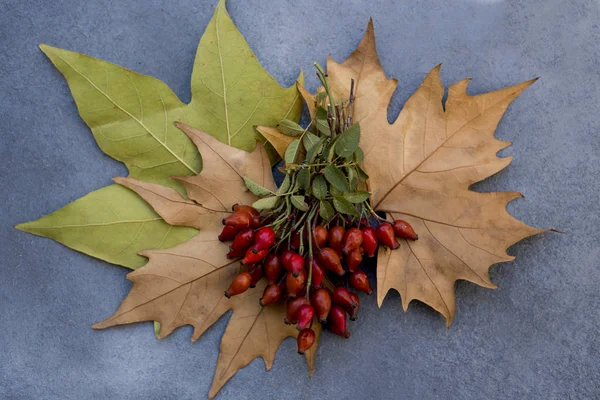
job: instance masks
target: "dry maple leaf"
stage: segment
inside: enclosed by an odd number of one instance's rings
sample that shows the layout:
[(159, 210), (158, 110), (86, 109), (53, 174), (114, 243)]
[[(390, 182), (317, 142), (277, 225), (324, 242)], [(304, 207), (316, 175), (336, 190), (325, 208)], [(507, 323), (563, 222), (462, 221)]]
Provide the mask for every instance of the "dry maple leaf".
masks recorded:
[[(192, 341), (196, 340), (228, 310), (234, 310), (221, 342), (220, 353), (209, 397), (213, 397), (236, 372), (257, 357), (263, 357), (268, 371), (271, 368), (277, 348), (286, 337), (297, 337), (298, 332), (294, 326), (283, 324), (283, 305), (260, 307), (259, 300), (265, 286), (264, 280), (260, 281), (255, 289), (229, 299), (222, 295), (240, 269), (239, 261), (227, 259), (228, 246), (217, 239), (223, 226), (220, 220), (230, 213), (233, 204), (251, 204), (257, 199), (244, 185), (242, 177), (246, 176), (266, 188), (274, 190), (275, 186), (267, 153), (260, 142), (252, 153), (233, 148), (202, 132), (182, 124), (177, 124), (193, 141), (203, 157), (203, 172), (197, 176), (176, 178), (183, 183), (191, 200), (186, 200), (176, 191), (170, 188), (129, 178), (115, 178), (115, 181), (133, 190), (148, 202), (164, 220), (171, 224), (194, 227), (201, 231), (194, 238), (173, 248), (164, 250), (149, 250), (139, 253), (149, 259), (148, 264), (127, 276), (133, 283), (130, 293), (111, 317), (93, 326), (98, 330), (112, 326), (145, 321), (158, 321), (161, 325), (159, 338), (165, 337), (178, 327), (188, 324), (194, 327)], [(305, 353), (312, 374), (317, 345)], [(320, 323), (313, 326), (318, 338), (320, 334)]]
[[(468, 78), (449, 87), (445, 110), (442, 103), (444, 88), (440, 80), (440, 66), (435, 67), (426, 77), (415, 93), (409, 98), (394, 124), (387, 123), (387, 110), (398, 80), (386, 78), (377, 55), (373, 25), (371, 20), (364, 37), (355, 51), (340, 65), (328, 57), (327, 65), (330, 87), (336, 99), (349, 97), (349, 80), (355, 79), (354, 121), (360, 124), (362, 134), (360, 144), (365, 154), (364, 167), (370, 177), (368, 183), (374, 209), (388, 213), (390, 219), (403, 219), (409, 222), (419, 234), (419, 241), (402, 241), (399, 252), (381, 248), (378, 255), (377, 282), (379, 307), (390, 288), (400, 292), (404, 311), (412, 299), (421, 300), (443, 314), (449, 327), (455, 315), (455, 283), (458, 279), (471, 281), (483, 287), (496, 288), (487, 275), (492, 264), (514, 260), (506, 252), (507, 248), (522, 239), (545, 231), (527, 226), (510, 215), (506, 210), (507, 203), (522, 195), (515, 192), (478, 193), (469, 190), (470, 185), (486, 178), (506, 167), (512, 158), (498, 158), (495, 153), (511, 144), (494, 138), (496, 127), (509, 104), (537, 79), (481, 95), (471, 96), (466, 93)], [(308, 105), (313, 104), (313, 96), (304, 90), (300, 90)]]

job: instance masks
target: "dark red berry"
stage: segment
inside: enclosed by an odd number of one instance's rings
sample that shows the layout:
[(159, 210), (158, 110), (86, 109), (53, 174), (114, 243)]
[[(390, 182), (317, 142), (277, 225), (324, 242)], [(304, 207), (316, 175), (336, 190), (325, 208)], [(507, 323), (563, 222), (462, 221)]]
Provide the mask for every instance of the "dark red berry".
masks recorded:
[(304, 304), (299, 307), (297, 312), (297, 316), (298, 320), (297, 329), (301, 330), (310, 326), (314, 317), (314, 310), (312, 306), (308, 304)]
[(340, 255), (342, 254), (343, 242), (345, 231), (344, 227), (338, 226), (334, 226), (329, 230), (328, 235), (328, 243), (329, 247), (333, 249)]
[(325, 323), (332, 306), (331, 294), (328, 289), (321, 288), (314, 291), (311, 295), (311, 303), (313, 306), (317, 317), (320, 323)]
[(334, 249), (326, 247), (322, 249), (318, 256), (319, 264), (327, 270), (336, 274), (340, 276), (344, 275), (345, 272), (341, 264), (340, 258), (338, 254)]
[(273, 284), (278, 282), (281, 277), (283, 272), (283, 268), (280, 261), (279, 257), (275, 254), (271, 253), (266, 258), (264, 264), (264, 273), (266, 277), (269, 284)]
[(384, 222), (379, 224), (375, 230), (377, 238), (378, 238), (379, 242), (388, 247), (392, 249), (397, 249), (400, 245), (396, 239), (392, 225), (386, 222)]
[(324, 277), (325, 273), (323, 269), (319, 264), (317, 260), (313, 258), (311, 263), (312, 273), (312, 286), (315, 288), (320, 288), (322, 285), (322, 281)]
[(291, 251), (288, 253), (287, 251), (282, 260), (283, 266), (293, 277), (297, 277), (300, 271), (304, 269), (304, 265), (305, 259), (299, 254)]
[(362, 245), (368, 258), (374, 257), (378, 244), (378, 240), (375, 231), (372, 227), (369, 226), (362, 229), (363, 235), (363, 243)]
[(254, 230), (251, 228), (247, 228), (240, 231), (236, 236), (233, 242), (230, 247), (230, 250), (235, 251), (240, 251), (240, 250), (245, 252), (252, 244), (254, 237)]
[(341, 286), (334, 289), (332, 299), (334, 303), (342, 307), (347, 308), (355, 308), (357, 305), (350, 295), (350, 291), (344, 287)]
[(305, 288), (307, 276), (304, 267), (299, 272), (298, 276), (294, 277), (292, 274), (288, 273), (286, 277), (286, 284), (288, 295), (291, 298), (297, 297), (303, 290)]
[(393, 229), (396, 236), (401, 238), (413, 240), (418, 240), (418, 236), (411, 225), (407, 222), (403, 220), (395, 220), (393, 224)]
[(344, 243), (342, 251), (345, 255), (354, 249), (359, 247), (363, 241), (363, 234), (361, 230), (357, 228), (353, 227), (345, 232), (343, 241)]
[(352, 299), (356, 304), (356, 308), (352, 308), (346, 309), (346, 311), (349, 315), (351, 321), (355, 321), (357, 319), (358, 311), (360, 307), (360, 301), (359, 296), (355, 293), (350, 291), (350, 295)]
[(285, 324), (296, 324), (298, 321), (298, 317), (297, 312), (301, 305), (307, 304), (307, 301), (305, 297), (298, 297), (290, 299), (286, 302), (286, 316), (284, 320)]
[(276, 284), (271, 284), (266, 287), (260, 300), (259, 299), (259, 303), (262, 307), (278, 302), (282, 298), (283, 294), (283, 289), (280, 285)]
[(330, 323), (330, 329), (335, 333), (342, 336), (345, 336), (347, 329), (346, 313), (342, 307), (338, 305), (333, 305), (329, 314), (328, 319)]
[(263, 265), (261, 264), (255, 264), (255, 265), (248, 269), (248, 271), (251, 275), (252, 276), (252, 280), (250, 286), (250, 288), (254, 288), (258, 282), (263, 276)]
[(354, 272), (362, 262), (364, 249), (361, 247), (357, 247), (348, 252), (345, 258), (345, 263), (346, 267), (350, 272)]
[(275, 244), (276, 236), (274, 230), (270, 227), (263, 227), (257, 231), (254, 237), (254, 243), (253, 248), (254, 253), (264, 249), (268, 249)]
[(221, 242), (229, 241), (234, 239), (238, 232), (238, 228), (231, 226), (228, 225), (224, 226), (222, 231), (218, 238)]
[(315, 341), (316, 336), (314, 331), (310, 328), (306, 328), (301, 330), (297, 337), (297, 345), (298, 353), (302, 355), (309, 349), (311, 348)]
[(372, 294), (372, 291), (369, 280), (365, 272), (361, 270), (357, 270), (350, 275), (349, 280), (350, 285), (355, 289), (363, 292), (368, 295)]
[(313, 239), (313, 245), (318, 249), (319, 249), (325, 246), (327, 242), (328, 236), (328, 232), (326, 228), (320, 225), (319, 225), (314, 228), (314, 229), (312, 233)]

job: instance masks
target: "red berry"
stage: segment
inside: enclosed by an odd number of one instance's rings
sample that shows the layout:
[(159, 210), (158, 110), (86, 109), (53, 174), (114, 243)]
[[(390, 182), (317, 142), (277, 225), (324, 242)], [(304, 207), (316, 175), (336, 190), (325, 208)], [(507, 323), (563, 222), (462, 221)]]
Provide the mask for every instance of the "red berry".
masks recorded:
[(403, 220), (395, 220), (393, 224), (393, 229), (396, 236), (402, 238), (413, 240), (418, 240), (418, 236), (415, 232), (412, 226), (407, 222)]
[(314, 331), (309, 328), (305, 328), (298, 334), (297, 339), (297, 343), (298, 353), (302, 355), (309, 349), (311, 348), (315, 341), (316, 336)]
[(232, 213), (229, 217), (222, 219), (223, 225), (227, 225), (232, 226), (240, 230), (242, 229), (249, 228), (252, 221), (252, 216), (248, 212), (242, 211)]
[(357, 247), (348, 252), (345, 258), (346, 267), (350, 272), (354, 272), (361, 263), (363, 259), (363, 255), (364, 249), (361, 247)]
[(318, 249), (324, 247), (327, 241), (328, 236), (328, 232), (327, 229), (320, 225), (319, 225), (314, 228), (314, 229), (312, 233), (313, 239), (313, 245)]
[(232, 226), (228, 225), (224, 226), (222, 231), (218, 238), (221, 242), (229, 241), (234, 239), (238, 232), (238, 229)]
[(297, 277), (300, 271), (304, 269), (304, 258), (299, 254), (292, 251), (289, 251), (284, 253), (282, 257), (282, 263), (284, 267), (293, 277)]
[(358, 311), (360, 307), (360, 300), (357, 294), (353, 292), (349, 292), (352, 299), (356, 304), (355, 308), (346, 309), (346, 311), (349, 315), (351, 321), (355, 321), (357, 318)]
[(378, 241), (375, 231), (372, 227), (369, 226), (362, 229), (363, 235), (363, 243), (362, 245), (366, 253), (366, 256), (370, 258), (374, 257), (376, 249), (377, 249)]
[(322, 284), (322, 281), (324, 277), (325, 273), (323, 269), (319, 264), (316, 259), (313, 258), (311, 263), (312, 273), (312, 281), (311, 283), (314, 288), (320, 288)]
[(333, 249), (340, 255), (342, 254), (343, 242), (345, 231), (344, 227), (338, 226), (334, 226), (329, 230), (328, 237), (328, 243), (329, 247)]
[(268, 249), (275, 244), (276, 236), (274, 230), (270, 227), (263, 227), (257, 231), (254, 237), (254, 243), (253, 248), (254, 253), (264, 249)]
[(328, 289), (322, 288), (313, 291), (311, 297), (311, 303), (315, 309), (316, 315), (320, 323), (325, 323), (328, 315), (331, 309), (332, 303), (331, 295)]
[(268, 250), (268, 249), (261, 250), (256, 253), (253, 252), (251, 248), (247, 250), (245, 255), (241, 262), (243, 265), (256, 263), (262, 260), (267, 256)]
[(278, 302), (282, 298), (283, 294), (283, 288), (279, 285), (275, 284), (271, 284), (266, 287), (260, 300), (259, 299), (259, 303), (262, 307)]
[(347, 331), (346, 331), (342, 333), (338, 327), (334, 325), (330, 325), (329, 328), (330, 331), (335, 334), (341, 336), (346, 339), (350, 337), (350, 333)]
[(349, 229), (349, 230), (345, 232), (343, 241), (344, 243), (343, 250), (342, 250), (345, 255), (354, 249), (359, 247), (363, 241), (363, 234), (361, 230), (354, 227)]
[(240, 231), (236, 236), (233, 242), (230, 247), (230, 250), (235, 251), (241, 250), (245, 252), (252, 244), (254, 237), (254, 230), (251, 228), (247, 228)]
[(297, 312), (297, 316), (298, 320), (297, 329), (301, 330), (310, 326), (314, 317), (314, 310), (312, 306), (308, 304), (304, 304), (299, 307)]
[(227, 253), (226, 257), (229, 259), (243, 257), (245, 253), (245, 250), (243, 249), (239, 249), (241, 250), (231, 250)]
[(295, 250), (299, 249), (300, 245), (300, 235), (299, 231), (297, 231), (293, 233), (291, 237), (290, 246), (291, 249)]
[(288, 273), (286, 277), (286, 285), (288, 294), (290, 298), (293, 298), (300, 294), (305, 287), (307, 277), (306, 272), (303, 267), (299, 272), (298, 276), (294, 277), (292, 274)]
[(375, 230), (377, 238), (378, 238), (379, 242), (388, 247), (392, 249), (397, 249), (400, 245), (395, 237), (394, 232), (392, 225), (386, 222), (383, 222), (378, 225)]
[(335, 288), (334, 290), (332, 299), (334, 303), (342, 307), (350, 309), (351, 308), (355, 308), (357, 305), (350, 295), (350, 291), (344, 287), (340, 286)]
[(250, 288), (254, 288), (259, 280), (263, 277), (263, 265), (261, 264), (257, 264), (247, 270), (252, 275), (252, 280), (250, 286)]
[(333, 305), (329, 314), (328, 319), (330, 323), (330, 329), (335, 333), (342, 336), (345, 336), (347, 329), (346, 313), (342, 307), (338, 305)]
[(243, 272), (234, 277), (228, 289), (225, 292), (225, 296), (228, 298), (242, 293), (246, 291), (250, 286), (252, 279), (251, 274), (247, 272)]
[(355, 289), (363, 292), (368, 295), (372, 294), (372, 291), (369, 280), (365, 272), (361, 270), (357, 270), (350, 275), (349, 280), (350, 285)]
[(264, 264), (264, 273), (266, 277), (269, 284), (273, 284), (278, 282), (283, 272), (283, 268), (281, 264), (280, 259), (276, 254), (270, 253), (266, 258)]
[(297, 324), (298, 320), (297, 312), (301, 305), (307, 304), (307, 301), (305, 297), (295, 297), (297, 298), (289, 299), (286, 303), (286, 316), (284, 320), (285, 324)]
[(338, 254), (334, 249), (326, 247), (322, 249), (318, 256), (318, 259), (321, 265), (327, 270), (336, 274), (340, 276), (344, 275), (345, 272), (341, 264), (340, 258)]

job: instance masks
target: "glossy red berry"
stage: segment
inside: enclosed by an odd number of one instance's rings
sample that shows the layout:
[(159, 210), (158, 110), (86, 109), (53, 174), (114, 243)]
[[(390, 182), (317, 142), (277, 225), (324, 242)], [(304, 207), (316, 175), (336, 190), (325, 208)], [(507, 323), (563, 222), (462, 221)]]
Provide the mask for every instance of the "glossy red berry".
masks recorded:
[(330, 323), (330, 327), (334, 333), (339, 335), (344, 336), (347, 331), (347, 327), (346, 314), (345, 310), (339, 305), (333, 305), (329, 314), (328, 320)]
[(226, 257), (229, 259), (237, 258), (242, 257), (245, 255), (245, 250), (243, 249), (239, 249), (241, 250), (231, 250), (227, 253)]
[(273, 284), (278, 282), (281, 277), (283, 272), (283, 268), (281, 264), (279, 256), (272, 253), (267, 256), (265, 260), (263, 270), (269, 284)]
[(299, 307), (297, 312), (297, 316), (298, 320), (297, 329), (301, 330), (310, 326), (314, 317), (314, 311), (313, 307), (309, 304), (304, 304)]
[(288, 273), (286, 277), (286, 284), (288, 295), (291, 298), (297, 297), (303, 290), (305, 288), (307, 276), (304, 267), (299, 272), (298, 276), (294, 277), (292, 274)]
[(334, 226), (329, 230), (328, 235), (328, 243), (329, 247), (333, 249), (340, 255), (342, 254), (343, 242), (345, 230), (342, 226)]
[(243, 265), (256, 263), (262, 260), (266, 257), (268, 253), (268, 249), (261, 250), (256, 253), (253, 252), (251, 248), (249, 248), (241, 262)]
[(357, 228), (353, 227), (346, 231), (344, 235), (343, 243), (344, 243), (342, 251), (345, 255), (354, 249), (359, 247), (363, 241), (363, 234), (361, 230)]
[(354, 272), (362, 262), (364, 249), (361, 247), (357, 247), (348, 252), (345, 258), (345, 266), (350, 272)]
[(325, 247), (319, 252), (318, 257), (319, 265), (323, 266), (327, 270), (336, 274), (340, 276), (344, 275), (345, 272), (341, 264), (340, 258), (338, 254), (334, 249)]
[(293, 277), (297, 277), (301, 270), (304, 270), (304, 258), (299, 254), (292, 251), (288, 251), (290, 252), (286, 252), (282, 258), (282, 263), (284, 267)]
[(366, 256), (370, 258), (374, 257), (378, 244), (378, 240), (375, 231), (372, 227), (369, 226), (362, 229), (363, 235), (363, 243), (362, 245), (365, 251)]
[(349, 280), (350, 285), (355, 289), (363, 292), (368, 295), (372, 294), (372, 291), (368, 277), (365, 272), (361, 270), (357, 270), (350, 275)]
[(266, 287), (260, 300), (259, 299), (259, 303), (262, 307), (278, 302), (282, 298), (283, 294), (283, 289), (280, 285), (276, 284), (271, 284)]
[(230, 247), (230, 250), (235, 251), (241, 250), (245, 252), (248, 248), (252, 245), (254, 237), (254, 230), (251, 228), (247, 228), (240, 231), (236, 236), (233, 242)]
[(313, 306), (317, 317), (320, 323), (325, 323), (332, 306), (332, 301), (331, 294), (328, 289), (321, 288), (314, 291), (311, 295), (311, 303)]
[(254, 244), (252, 248), (254, 252), (257, 252), (264, 249), (268, 249), (275, 244), (276, 236), (274, 230), (270, 227), (263, 227), (258, 230), (254, 236)]
[(335, 288), (333, 292), (333, 296), (332, 297), (333, 303), (345, 308), (355, 308), (357, 305), (350, 295), (350, 291), (344, 287), (340, 286)]
[(228, 240), (233, 240), (237, 234), (239, 230), (235, 227), (227, 225), (225, 226), (224, 226), (222, 231), (218, 238), (221, 242), (230, 241)]
[(307, 350), (311, 348), (315, 341), (316, 336), (314, 331), (310, 328), (306, 328), (301, 330), (297, 337), (297, 344), (298, 354), (303, 355)]
[(251, 280), (250, 288), (254, 288), (258, 282), (263, 276), (263, 265), (261, 264), (257, 264), (248, 269), (248, 271), (252, 277), (252, 282)]
[(351, 321), (355, 321), (357, 318), (358, 313), (360, 306), (360, 301), (359, 296), (355, 293), (350, 291), (350, 295), (352, 299), (356, 304), (356, 308), (352, 308), (346, 309), (346, 311), (349, 315)]
[(282, 252), (280, 256), (280, 260), (283, 266), (287, 269), (287, 267), (285, 267), (290, 261), (294, 254), (296, 254), (294, 251), (290, 250), (286, 250)]
[(384, 222), (379, 224), (375, 230), (378, 239), (380, 243), (392, 249), (397, 249), (400, 245), (396, 239), (392, 225), (386, 222)]
[(323, 269), (319, 264), (317, 260), (313, 258), (311, 263), (312, 273), (312, 279), (311, 283), (314, 288), (320, 288), (322, 285), (322, 283), (325, 273)]
[(229, 287), (225, 292), (225, 296), (228, 298), (242, 293), (246, 291), (250, 286), (252, 279), (250, 273), (246, 272), (242, 272), (233, 278), (232, 282)]
[(393, 223), (393, 228), (394, 232), (397, 237), (403, 238), (411, 240), (418, 240), (418, 236), (411, 225), (407, 222), (403, 220), (395, 220)]
[(284, 320), (285, 324), (294, 324), (298, 323), (298, 317), (297, 312), (301, 305), (307, 304), (307, 301), (305, 297), (299, 297), (294, 298), (290, 299), (286, 302), (286, 316)]
[(325, 246), (327, 242), (328, 236), (328, 232), (326, 228), (320, 225), (319, 225), (314, 228), (314, 229), (312, 233), (313, 240), (313, 244), (316, 248), (317, 250)]

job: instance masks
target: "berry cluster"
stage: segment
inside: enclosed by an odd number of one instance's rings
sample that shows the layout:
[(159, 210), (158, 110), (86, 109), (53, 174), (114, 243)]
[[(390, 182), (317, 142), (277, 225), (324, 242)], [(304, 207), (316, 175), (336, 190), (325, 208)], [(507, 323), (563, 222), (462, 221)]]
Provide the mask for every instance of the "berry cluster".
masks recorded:
[(354, 98), (354, 80), (351, 81), (349, 99), (336, 104), (329, 88), (325, 71), (315, 63), (323, 89), (315, 98), (313, 119), (306, 129), (289, 120), (282, 120), (278, 126), (281, 133), (296, 138), (290, 142), (284, 156), (284, 179), (277, 192), (273, 192), (244, 177), (247, 188), (261, 198), (251, 205), (235, 205), (232, 214), (223, 220), (224, 227), (219, 237), (221, 241), (232, 241), (228, 258), (242, 258), (241, 264), (247, 269), (234, 278), (224, 295), (229, 297), (242, 293), (255, 286), (260, 279), (266, 278), (267, 284), (259, 304), (263, 307), (286, 300), (285, 324), (296, 324), (300, 332), (297, 338), (298, 351), (301, 355), (312, 346), (315, 340), (315, 333), (311, 328), (315, 318), (332, 332), (346, 338), (350, 335), (347, 329), (347, 315), (354, 321), (357, 317), (360, 301), (355, 291), (371, 294), (372, 290), (366, 273), (361, 269), (364, 257), (374, 257), (380, 244), (391, 249), (400, 247), (396, 237), (417, 240), (417, 235), (407, 222), (398, 220), (391, 223), (377, 215), (370, 205), (370, 194), (366, 189), (367, 174), (361, 167), (364, 155), (359, 145), (360, 126), (352, 123), (352, 106)]

